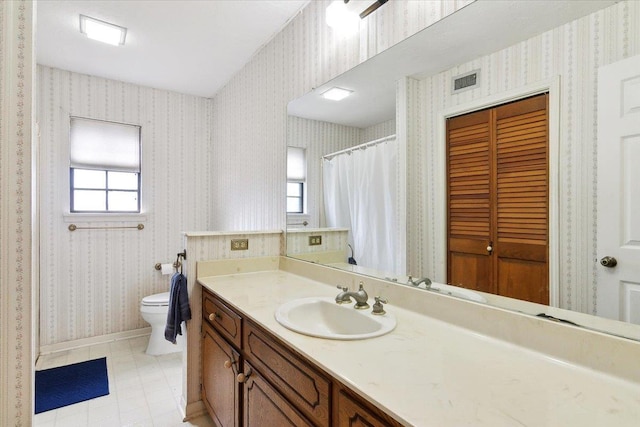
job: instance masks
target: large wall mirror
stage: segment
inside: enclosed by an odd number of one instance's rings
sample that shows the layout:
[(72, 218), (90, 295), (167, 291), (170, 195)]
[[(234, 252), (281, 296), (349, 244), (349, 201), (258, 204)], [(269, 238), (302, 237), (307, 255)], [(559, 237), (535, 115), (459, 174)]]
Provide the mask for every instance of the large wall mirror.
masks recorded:
[[(620, 17), (620, 13), (602, 10), (618, 7), (614, 1), (573, 1), (499, 2), (478, 0), (288, 104), (287, 146), (292, 147), (291, 161), (303, 159), (303, 174), (292, 174), (289, 179), (287, 226), (287, 256), (430, 290), (535, 315), (541, 314), (574, 322), (578, 325), (634, 339), (640, 339), (640, 293), (640, 287), (628, 280), (624, 286), (606, 284), (614, 270), (600, 262), (605, 256), (599, 233), (606, 232), (598, 221), (605, 220), (597, 213), (598, 170), (597, 99), (599, 69), (622, 58), (606, 62), (595, 58), (593, 48), (612, 58), (616, 41), (594, 48), (593, 43), (567, 44), (567, 33), (576, 38), (589, 34), (589, 14), (599, 13)], [(521, 124), (523, 119), (500, 106), (538, 97), (528, 103), (546, 106), (543, 114), (534, 108), (521, 114), (544, 117), (547, 136), (545, 215), (538, 214), (534, 198), (525, 212), (513, 212), (514, 233), (533, 242), (522, 229), (537, 230), (543, 222), (546, 248), (535, 256), (546, 261), (546, 270), (531, 269), (519, 274), (530, 276), (543, 272), (544, 299), (515, 298), (484, 289), (455, 286), (450, 269), (480, 269), (475, 261), (452, 264), (449, 196), (453, 190), (447, 165), (450, 133), (446, 119), (482, 110), (496, 117), (497, 128), (503, 129), (506, 122)], [(349, 90), (351, 95), (340, 101), (328, 100), (321, 95), (335, 87)], [(616, 18), (608, 19), (601, 33), (618, 32)], [(529, 194), (534, 197), (540, 183), (531, 178)], [(512, 132), (535, 133), (535, 123)], [(473, 158), (461, 168), (470, 171), (477, 161)], [(476, 85), (457, 92), (455, 83)], [(500, 276), (482, 271), (478, 274), (500, 281)], [(528, 152), (537, 144), (535, 140), (526, 142)], [(482, 249), (492, 251), (490, 240)], [(462, 133), (473, 131), (460, 126)], [(528, 220), (517, 222), (523, 214)]]

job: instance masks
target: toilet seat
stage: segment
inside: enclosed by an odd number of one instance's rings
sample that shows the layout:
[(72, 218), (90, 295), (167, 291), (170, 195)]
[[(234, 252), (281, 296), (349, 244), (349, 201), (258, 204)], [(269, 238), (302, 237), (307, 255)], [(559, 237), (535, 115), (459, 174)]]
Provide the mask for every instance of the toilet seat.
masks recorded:
[(169, 305), (169, 292), (165, 292), (163, 293), (159, 293), (144, 297), (141, 302), (141, 305), (147, 307), (164, 307)]

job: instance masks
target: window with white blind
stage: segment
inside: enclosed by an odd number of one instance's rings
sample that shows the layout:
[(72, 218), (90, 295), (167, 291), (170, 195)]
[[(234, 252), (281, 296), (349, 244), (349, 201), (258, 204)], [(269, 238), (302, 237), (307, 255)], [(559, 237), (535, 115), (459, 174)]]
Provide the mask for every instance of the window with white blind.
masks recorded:
[(70, 126), (70, 212), (75, 213), (140, 213), (140, 126), (83, 118), (71, 117)]
[(306, 157), (304, 148), (289, 146), (287, 149), (287, 213), (304, 213), (305, 200), (306, 166)]

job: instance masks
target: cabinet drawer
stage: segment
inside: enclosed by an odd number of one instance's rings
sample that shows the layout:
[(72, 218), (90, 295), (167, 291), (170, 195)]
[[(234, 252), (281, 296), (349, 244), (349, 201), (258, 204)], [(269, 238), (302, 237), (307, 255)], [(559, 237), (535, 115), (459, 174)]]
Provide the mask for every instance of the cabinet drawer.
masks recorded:
[(304, 359), (298, 356), (273, 339), (250, 322), (246, 322), (244, 326), (243, 339), (243, 346), (246, 356), (265, 378), (273, 384), (279, 391), (286, 398), (316, 425), (322, 427), (330, 425), (330, 407), (329, 402), (331, 391), (331, 381), (325, 377)]
[(203, 305), (202, 310), (204, 319), (210, 324), (222, 335), (238, 348), (241, 346), (242, 334), (242, 318), (230, 308), (225, 305), (220, 299), (203, 289)]

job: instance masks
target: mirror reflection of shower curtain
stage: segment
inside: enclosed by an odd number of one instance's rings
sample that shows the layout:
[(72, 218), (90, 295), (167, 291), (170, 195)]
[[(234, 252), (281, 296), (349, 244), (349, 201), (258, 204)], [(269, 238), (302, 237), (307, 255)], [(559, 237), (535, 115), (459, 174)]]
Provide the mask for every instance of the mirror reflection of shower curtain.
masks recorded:
[(395, 139), (362, 149), (336, 155), (330, 159), (323, 159), (323, 183), (325, 214), (328, 227), (349, 228), (349, 243), (353, 246), (355, 257), (358, 265), (378, 270), (385, 273), (404, 274), (401, 267), (405, 265), (405, 251), (399, 248), (400, 237), (398, 231), (400, 203), (398, 145)]

